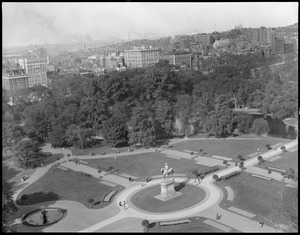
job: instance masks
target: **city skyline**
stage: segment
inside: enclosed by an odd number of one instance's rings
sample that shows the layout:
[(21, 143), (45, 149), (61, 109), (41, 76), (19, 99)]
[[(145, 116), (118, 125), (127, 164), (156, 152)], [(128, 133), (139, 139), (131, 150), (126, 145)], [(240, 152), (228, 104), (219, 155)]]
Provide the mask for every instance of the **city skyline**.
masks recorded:
[(25, 46), (31, 44), (74, 42), (93, 40), (120, 40), (137, 39), (157, 37), (172, 36), (182, 34), (210, 33), (214, 31), (227, 31), (239, 25), (246, 27), (257, 28), (262, 26), (269, 27), (278, 27), (290, 25), (298, 22), (298, 2), (277, 2), (227, 3), (225, 2), (219, 3), (126, 3), (75, 3), (2, 3), (3, 23), (3, 47), (20, 46)]

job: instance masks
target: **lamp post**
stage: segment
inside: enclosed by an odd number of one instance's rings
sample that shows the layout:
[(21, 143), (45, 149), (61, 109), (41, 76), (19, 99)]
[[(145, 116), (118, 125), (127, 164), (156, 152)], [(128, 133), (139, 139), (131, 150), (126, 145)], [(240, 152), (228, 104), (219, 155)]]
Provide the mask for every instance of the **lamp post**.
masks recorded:
[(115, 159), (116, 172), (117, 174), (117, 160), (116, 156), (114, 157)]
[(260, 149), (259, 148), (257, 149), (258, 155), (259, 157), (259, 153)]

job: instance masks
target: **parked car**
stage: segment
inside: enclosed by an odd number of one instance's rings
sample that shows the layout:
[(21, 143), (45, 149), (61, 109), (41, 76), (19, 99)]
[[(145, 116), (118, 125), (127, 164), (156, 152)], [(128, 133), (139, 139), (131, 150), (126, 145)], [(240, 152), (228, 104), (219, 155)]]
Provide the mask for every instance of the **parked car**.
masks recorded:
[(26, 175), (22, 177), (21, 180), (22, 181), (24, 181), (28, 179), (30, 177)]

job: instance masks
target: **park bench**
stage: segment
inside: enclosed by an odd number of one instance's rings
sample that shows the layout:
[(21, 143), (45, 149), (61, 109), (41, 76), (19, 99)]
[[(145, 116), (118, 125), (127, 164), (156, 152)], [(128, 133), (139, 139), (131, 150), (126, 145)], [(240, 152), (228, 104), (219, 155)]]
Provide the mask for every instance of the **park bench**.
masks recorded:
[(159, 222), (159, 226), (169, 226), (183, 224), (192, 222), (188, 219), (180, 219), (182, 220), (167, 221)]
[(251, 176), (263, 179), (269, 181), (271, 181), (273, 179), (259, 175), (255, 174), (251, 174)]
[(267, 167), (268, 171), (269, 170), (280, 172), (286, 173), (287, 171), (282, 169), (271, 167)]
[(103, 200), (105, 202), (110, 202), (110, 201), (113, 196), (117, 191), (111, 191), (107, 194), (106, 194)]
[(56, 167), (65, 171), (68, 171), (70, 169), (60, 166)]

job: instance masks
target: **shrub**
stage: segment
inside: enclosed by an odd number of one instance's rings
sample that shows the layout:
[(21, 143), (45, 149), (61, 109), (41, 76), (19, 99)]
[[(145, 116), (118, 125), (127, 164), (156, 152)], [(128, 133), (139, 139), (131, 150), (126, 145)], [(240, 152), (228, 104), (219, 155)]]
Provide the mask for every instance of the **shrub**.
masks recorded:
[(280, 149), (283, 151), (281, 152), (286, 152), (286, 147), (285, 146), (281, 146)]
[(243, 160), (244, 160), (242, 155), (240, 153), (237, 157), (238, 159), (242, 161)]
[(103, 171), (100, 169), (99, 168), (97, 172), (100, 173)]
[(236, 172), (233, 172), (229, 174), (219, 178), (221, 179), (219, 180), (224, 180), (224, 181), (239, 175), (242, 173), (238, 171), (234, 171)]
[(191, 155), (194, 155), (194, 152), (190, 152)]
[(112, 166), (109, 166), (107, 169), (107, 171), (110, 171), (114, 169)]
[(26, 194), (23, 194), (21, 197), (21, 200), (26, 200), (30, 197)]
[(89, 178), (93, 176), (87, 173), (84, 175)]
[(265, 161), (264, 160), (262, 156), (258, 156), (257, 159), (261, 162)]
[(267, 144), (265, 145), (267, 149), (271, 149), (271, 148), (270, 144)]
[(196, 177), (198, 175), (198, 171), (197, 170), (193, 170), (192, 174), (193, 173)]
[(91, 198), (87, 201), (91, 204), (94, 202), (94, 199)]
[(144, 227), (148, 227), (149, 223), (149, 221), (147, 220), (143, 220), (142, 223), (143, 228)]
[(214, 174), (212, 178), (216, 181), (219, 179), (218, 175)]
[(291, 175), (292, 174), (296, 173), (294, 172), (296, 171), (292, 168), (290, 168)]
[(223, 164), (226, 165), (228, 163), (227, 160), (223, 160)]

